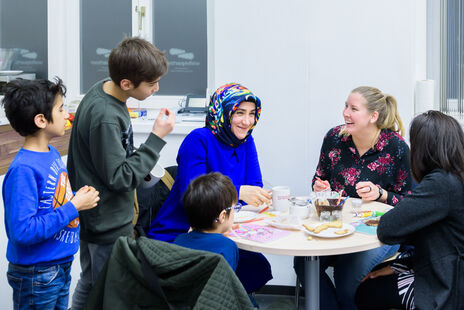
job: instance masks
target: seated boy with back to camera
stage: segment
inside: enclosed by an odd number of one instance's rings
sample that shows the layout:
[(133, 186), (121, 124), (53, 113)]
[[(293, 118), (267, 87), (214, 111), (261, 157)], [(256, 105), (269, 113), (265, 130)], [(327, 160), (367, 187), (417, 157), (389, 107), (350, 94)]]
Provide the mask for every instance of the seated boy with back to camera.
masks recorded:
[(238, 200), (236, 189), (229, 177), (216, 172), (200, 176), (192, 181), (189, 185), (183, 197), (183, 201), (188, 221), (191, 227), (191, 231), (180, 235), (175, 239), (174, 244), (193, 249), (208, 251), (220, 254), (224, 257), (234, 271), (236, 270), (238, 259), (238, 248), (234, 241), (224, 236), (232, 227), (234, 220), (234, 210), (242, 207), (237, 204)]
[(5, 211), (5, 224), (8, 241), (6, 256), (9, 262), (7, 275), (9, 284), (13, 289), (14, 309), (67, 309), (69, 290), (71, 280), (70, 271), (73, 258), (79, 247), (79, 227), (78, 211), (94, 208), (99, 200), (99, 192), (90, 186), (83, 186), (73, 195), (68, 177), (68, 173), (59, 153), (49, 142), (54, 137), (63, 136), (68, 115), (63, 106), (62, 98), (67, 90), (58, 77), (54, 83), (47, 80), (37, 80), (33, 81), (18, 79), (7, 84), (3, 104), (7, 118), (15, 131), (26, 138), (8, 170), (3, 183), (3, 195)]

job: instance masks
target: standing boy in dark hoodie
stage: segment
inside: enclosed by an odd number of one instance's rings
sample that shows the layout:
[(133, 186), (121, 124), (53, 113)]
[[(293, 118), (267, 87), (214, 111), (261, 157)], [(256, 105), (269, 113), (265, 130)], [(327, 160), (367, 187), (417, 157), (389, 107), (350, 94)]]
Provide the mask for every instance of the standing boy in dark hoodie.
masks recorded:
[(111, 251), (114, 243), (119, 236), (131, 236), (133, 230), (132, 221), (134, 217), (134, 190), (155, 165), (159, 157), (159, 153), (166, 143), (162, 138), (172, 131), (175, 121), (175, 115), (168, 109), (162, 108), (146, 141), (135, 152), (133, 145), (133, 132), (126, 101), (130, 97), (142, 101), (159, 90), (159, 80), (167, 71), (167, 60), (164, 54), (149, 42), (139, 38), (126, 38), (110, 54), (108, 63), (110, 78), (96, 83), (88, 92), (79, 105), (73, 124), (69, 148), (68, 163), (69, 176), (74, 189), (85, 183), (94, 186), (100, 193), (99, 208), (80, 213), (81, 227), (80, 257), (82, 271), (72, 301), (72, 310), (78, 310), (84, 306), (86, 299)]

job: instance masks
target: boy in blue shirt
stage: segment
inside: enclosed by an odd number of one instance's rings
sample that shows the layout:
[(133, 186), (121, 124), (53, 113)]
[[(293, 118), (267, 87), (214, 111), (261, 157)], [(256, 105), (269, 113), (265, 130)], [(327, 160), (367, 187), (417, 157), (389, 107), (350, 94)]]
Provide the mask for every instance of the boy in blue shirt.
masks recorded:
[(3, 103), (6, 115), (13, 129), (26, 138), (22, 147), (18, 152), (5, 175), (2, 191), (5, 210), (5, 224), (8, 241), (6, 256), (9, 262), (7, 275), (9, 284), (13, 289), (14, 309), (67, 309), (68, 304), (69, 286), (71, 281), (70, 270), (73, 258), (79, 247), (79, 226), (78, 211), (95, 208), (99, 199), (99, 194), (92, 186), (84, 186), (73, 195), (65, 166), (57, 150), (49, 144), (51, 138), (64, 135), (66, 121), (68, 114), (64, 108), (62, 98), (67, 90), (58, 77), (55, 83), (45, 80), (14, 80), (6, 85)]
[(235, 272), (238, 262), (238, 248), (234, 241), (224, 236), (232, 227), (234, 220), (234, 211), (240, 209), (242, 206), (237, 204), (238, 199), (236, 189), (229, 177), (225, 176), (217, 172), (212, 173), (200, 176), (192, 181), (189, 185), (183, 197), (183, 201), (188, 221), (192, 229), (190, 232), (179, 235), (175, 240), (174, 244), (197, 250), (203, 250), (221, 254)]

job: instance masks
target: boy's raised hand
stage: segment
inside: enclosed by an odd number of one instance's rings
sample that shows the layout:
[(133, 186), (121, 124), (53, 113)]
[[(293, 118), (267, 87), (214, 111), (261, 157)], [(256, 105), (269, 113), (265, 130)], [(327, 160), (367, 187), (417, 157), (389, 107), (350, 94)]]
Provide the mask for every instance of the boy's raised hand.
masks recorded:
[(78, 211), (81, 211), (91, 209), (97, 206), (98, 201), (100, 200), (99, 193), (94, 187), (86, 185), (78, 190), (74, 196), (71, 200), (71, 201)]
[(173, 112), (166, 108), (162, 108), (154, 124), (151, 132), (161, 138), (163, 138), (173, 130), (176, 119), (175, 115)]

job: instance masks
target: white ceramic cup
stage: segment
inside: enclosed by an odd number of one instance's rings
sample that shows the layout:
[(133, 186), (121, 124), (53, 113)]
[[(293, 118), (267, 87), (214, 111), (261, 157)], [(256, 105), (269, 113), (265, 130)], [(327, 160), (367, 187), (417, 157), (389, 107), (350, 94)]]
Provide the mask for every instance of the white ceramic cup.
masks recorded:
[(290, 196), (290, 188), (287, 186), (277, 186), (272, 188), (272, 201), (273, 207), (275, 211), (286, 212), (289, 210), (289, 206), (290, 204), (289, 200)]
[(144, 189), (152, 187), (163, 177), (165, 173), (165, 169), (160, 165), (157, 163), (153, 169), (151, 171), (144, 179), (142, 186)]

